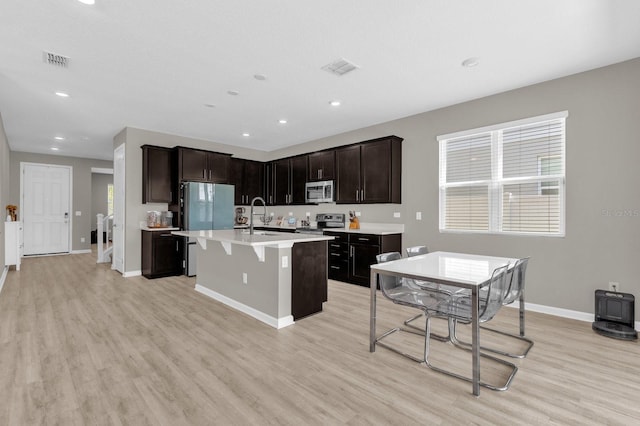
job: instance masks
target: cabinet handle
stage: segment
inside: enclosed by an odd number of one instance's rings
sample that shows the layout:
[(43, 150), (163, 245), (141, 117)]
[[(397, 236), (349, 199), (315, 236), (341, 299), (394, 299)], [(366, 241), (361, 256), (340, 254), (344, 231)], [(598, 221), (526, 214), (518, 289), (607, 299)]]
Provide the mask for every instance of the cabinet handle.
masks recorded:
[(330, 253), (331, 256), (341, 256), (340, 253)]
[(203, 169), (203, 171), (202, 178), (205, 179), (206, 179), (206, 169)]
[(212, 180), (212, 170), (209, 170), (209, 180)]
[(354, 251), (354, 246), (350, 246), (350, 257), (353, 257), (354, 253), (353, 255)]
[(363, 202), (364, 200), (364, 191), (362, 188), (360, 191), (360, 201)]
[(357, 239), (360, 241), (365, 241), (369, 242), (371, 240), (368, 238), (363, 238), (361, 237)]
[(331, 269), (340, 269), (340, 267), (336, 266), (330, 266)]
[(179, 243), (176, 239), (176, 252), (180, 251), (179, 250)]
[(318, 179), (321, 179), (322, 177), (322, 169), (318, 169)]
[(359, 190), (356, 190), (355, 192), (356, 198), (356, 202), (359, 201)]

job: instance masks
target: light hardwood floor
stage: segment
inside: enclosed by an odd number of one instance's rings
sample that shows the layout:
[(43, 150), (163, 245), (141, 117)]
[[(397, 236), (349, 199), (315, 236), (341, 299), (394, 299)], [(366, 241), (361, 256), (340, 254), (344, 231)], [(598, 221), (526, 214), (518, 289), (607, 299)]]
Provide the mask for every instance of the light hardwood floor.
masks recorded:
[[(591, 332), (591, 324), (528, 312), (527, 333), (536, 342), (528, 357), (516, 363), (521, 367), (510, 390), (500, 393), (482, 389), (479, 399), (471, 394), (471, 384), (429, 370), (381, 347), (371, 354), (368, 350), (369, 289), (332, 281), (324, 311), (279, 331), (193, 291), (194, 278), (179, 277), (151, 280), (139, 277), (125, 279), (104, 264), (97, 265), (93, 254), (24, 259), (21, 272), (10, 271), (0, 297), (0, 425), (61, 424), (199, 425), (260, 424), (394, 424), (574, 424), (579, 425), (640, 424), (640, 344), (606, 338)], [(470, 365), (470, 353), (433, 341), (433, 359), (442, 365), (463, 370)], [(398, 323), (414, 313), (379, 299), (379, 332)], [(491, 325), (516, 329), (516, 309), (503, 309)], [(398, 343), (420, 349), (421, 338), (399, 336)], [(483, 378), (499, 375), (484, 364)], [(486, 344), (493, 339), (483, 332)]]

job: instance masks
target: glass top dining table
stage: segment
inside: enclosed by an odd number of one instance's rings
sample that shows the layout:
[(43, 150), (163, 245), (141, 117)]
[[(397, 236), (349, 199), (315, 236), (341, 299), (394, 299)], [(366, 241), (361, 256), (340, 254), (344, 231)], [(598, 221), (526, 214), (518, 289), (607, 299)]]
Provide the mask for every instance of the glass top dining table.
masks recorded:
[(376, 300), (377, 278), (379, 274), (396, 276), (449, 285), (471, 290), (472, 304), (472, 391), (475, 396), (479, 395), (480, 389), (480, 353), (479, 330), (479, 289), (489, 284), (493, 271), (497, 268), (507, 265), (513, 266), (518, 259), (511, 258), (448, 252), (433, 252), (427, 254), (405, 258), (380, 264), (371, 265), (370, 295), (370, 352), (375, 352), (376, 334)]

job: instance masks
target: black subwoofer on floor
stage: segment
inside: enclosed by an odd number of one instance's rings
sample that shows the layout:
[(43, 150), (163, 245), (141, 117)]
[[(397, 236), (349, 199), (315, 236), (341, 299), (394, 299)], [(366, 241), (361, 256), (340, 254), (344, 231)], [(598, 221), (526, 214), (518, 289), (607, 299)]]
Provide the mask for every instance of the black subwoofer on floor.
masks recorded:
[(592, 324), (592, 329), (599, 334), (609, 337), (625, 340), (633, 340), (637, 339), (637, 333), (634, 328), (635, 314), (635, 298), (632, 294), (600, 290), (595, 290), (595, 320)]

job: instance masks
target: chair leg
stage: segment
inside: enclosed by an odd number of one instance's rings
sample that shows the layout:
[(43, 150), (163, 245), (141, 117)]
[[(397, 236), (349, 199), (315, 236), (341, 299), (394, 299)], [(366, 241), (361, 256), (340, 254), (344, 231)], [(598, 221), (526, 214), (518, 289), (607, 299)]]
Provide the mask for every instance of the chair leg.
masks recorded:
[[(404, 325), (415, 330), (419, 331), (424, 334), (425, 330), (419, 327), (412, 324), (410, 323), (422, 317), (424, 315), (421, 313), (404, 321)], [(445, 336), (437, 334), (431, 333), (431, 338), (432, 338), (439, 341), (446, 342), (450, 340), (449, 335)], [(437, 315), (436, 318), (438, 318)]]
[[(517, 366), (507, 361), (482, 353), (479, 355), (484, 358), (489, 359), (510, 368), (511, 372), (503, 385), (495, 385), (480, 381), (480, 385), (491, 390), (500, 391), (504, 391), (508, 389), (518, 370)], [(428, 359), (428, 344), (429, 339), (425, 335), (425, 365), (433, 370), (465, 381), (472, 382), (471, 378), (455, 373), (433, 365)], [(449, 320), (449, 325), (453, 328), (449, 332), (450, 336), (455, 336), (455, 321), (451, 317)], [(426, 330), (430, 331), (430, 316), (427, 314), (427, 321)]]
[[(525, 337), (513, 334), (487, 327), (481, 325), (481, 329), (489, 331), (526, 342), (527, 346), (522, 353), (511, 353), (495, 348), (480, 346), (481, 350), (490, 352), (507, 357), (520, 359), (525, 358), (534, 344), (532, 340)], [(471, 350), (471, 343), (462, 341), (457, 338), (456, 329), (456, 325), (457, 321), (454, 319), (450, 319), (449, 328), (449, 336), (452, 343), (461, 348), (467, 350)]]

